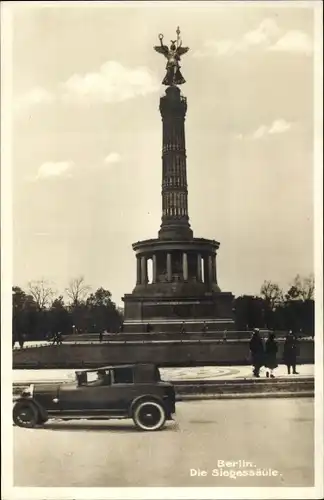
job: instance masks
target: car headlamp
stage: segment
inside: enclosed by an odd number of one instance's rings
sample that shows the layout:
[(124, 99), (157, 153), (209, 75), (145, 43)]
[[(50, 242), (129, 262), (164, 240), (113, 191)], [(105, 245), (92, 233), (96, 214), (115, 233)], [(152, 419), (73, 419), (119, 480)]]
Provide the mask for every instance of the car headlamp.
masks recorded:
[(30, 384), (30, 386), (26, 388), (22, 391), (22, 396), (25, 397), (32, 397), (33, 395), (34, 385), (32, 384)]

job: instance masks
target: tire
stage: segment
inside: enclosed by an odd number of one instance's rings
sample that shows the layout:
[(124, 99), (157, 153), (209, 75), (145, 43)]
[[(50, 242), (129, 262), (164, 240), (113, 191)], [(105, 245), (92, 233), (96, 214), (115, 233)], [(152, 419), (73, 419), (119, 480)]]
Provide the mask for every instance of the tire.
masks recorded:
[(37, 423), (38, 425), (42, 425), (47, 422), (48, 418), (46, 417), (42, 417), (42, 416), (39, 412), (38, 415), (38, 419)]
[(160, 402), (152, 400), (145, 400), (138, 403), (135, 408), (133, 412), (133, 420), (137, 428), (141, 430), (148, 431), (153, 431), (160, 430), (164, 426), (166, 419), (166, 412), (163, 406)]
[(13, 411), (13, 420), (16, 425), (20, 427), (29, 428), (34, 428), (38, 423), (39, 418), (39, 414), (38, 410), (34, 404), (28, 401), (20, 401), (15, 404)]

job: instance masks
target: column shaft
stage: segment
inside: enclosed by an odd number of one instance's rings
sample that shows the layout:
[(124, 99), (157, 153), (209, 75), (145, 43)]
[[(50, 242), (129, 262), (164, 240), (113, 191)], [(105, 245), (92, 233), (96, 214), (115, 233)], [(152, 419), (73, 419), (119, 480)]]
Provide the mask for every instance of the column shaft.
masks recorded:
[(197, 257), (197, 279), (200, 283), (202, 280), (202, 269), (201, 258), (201, 254), (198, 254)]
[(156, 283), (157, 279), (157, 261), (156, 256), (157, 255), (153, 254), (152, 261), (153, 267), (153, 271), (152, 282), (155, 283)]
[(213, 258), (210, 254), (208, 257), (208, 279), (209, 283), (212, 283), (213, 281)]
[(141, 282), (141, 262), (140, 257), (137, 256), (136, 258), (137, 270), (136, 280), (136, 284), (140, 284)]
[(217, 268), (216, 255), (213, 260), (213, 278), (215, 283), (217, 283)]
[(172, 265), (171, 254), (169, 253), (167, 253), (167, 277), (168, 281), (172, 281)]
[(203, 257), (204, 265), (204, 283), (207, 284), (208, 282), (208, 257), (206, 256)]
[(183, 277), (184, 281), (187, 281), (188, 279), (188, 257), (186, 252), (184, 252), (183, 255)]
[(148, 279), (147, 278), (147, 260), (145, 256), (142, 256), (141, 259), (141, 283), (143, 284), (147, 284)]

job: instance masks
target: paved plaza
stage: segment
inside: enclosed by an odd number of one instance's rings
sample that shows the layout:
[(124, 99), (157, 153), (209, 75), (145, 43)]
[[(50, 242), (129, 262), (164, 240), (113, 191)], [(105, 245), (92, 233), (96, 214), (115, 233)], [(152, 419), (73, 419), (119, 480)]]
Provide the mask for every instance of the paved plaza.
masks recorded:
[[(164, 430), (158, 432), (144, 433), (137, 431), (131, 421), (89, 422), (85, 421), (69, 422), (49, 422), (41, 429), (25, 429), (14, 426), (14, 486), (57, 487), (127, 487), (162, 486), (194, 487), (213, 486), (313, 486), (314, 430), (314, 399), (286, 399), (207, 401), (177, 403), (176, 420), (167, 424)], [(223, 466), (224, 461), (238, 462), (231, 466)], [(198, 475), (198, 470), (207, 471), (207, 475)], [(240, 474), (244, 471), (248, 471), (247, 477)], [(264, 475), (256, 475), (261, 470)]]
[[(206, 367), (160, 368), (162, 379), (175, 381), (182, 380), (216, 380), (249, 379), (253, 378), (251, 366), (248, 365), (244, 366), (232, 366), (226, 367), (208, 366)], [(47, 370), (13, 370), (13, 383), (35, 382), (48, 381), (67, 381), (75, 378), (75, 370), (53, 369)], [(300, 365), (298, 368), (299, 375), (289, 375), (292, 380), (307, 377), (314, 376), (314, 365)], [(287, 371), (285, 365), (279, 365), (275, 372), (276, 376), (279, 378), (287, 377)], [(265, 368), (260, 371), (261, 377), (265, 377)]]

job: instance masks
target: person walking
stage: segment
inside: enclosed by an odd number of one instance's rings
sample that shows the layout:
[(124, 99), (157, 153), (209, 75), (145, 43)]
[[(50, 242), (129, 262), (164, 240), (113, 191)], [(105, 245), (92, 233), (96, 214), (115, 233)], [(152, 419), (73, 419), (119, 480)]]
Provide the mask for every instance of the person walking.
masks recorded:
[(25, 340), (24, 335), (22, 333), (18, 333), (18, 342), (21, 349), (23, 349)]
[(264, 347), (262, 339), (260, 335), (259, 329), (255, 328), (249, 344), (251, 355), (252, 364), (254, 368), (253, 375), (258, 378), (260, 377), (260, 369), (264, 364)]
[(297, 337), (290, 330), (286, 337), (284, 345), (283, 356), (283, 360), (287, 368), (288, 375), (289, 373), (290, 375), (292, 367), (292, 374), (299, 374), (296, 370), (297, 357), (298, 353), (298, 342)]
[(278, 347), (277, 343), (275, 339), (275, 335), (272, 331), (269, 335), (265, 345), (265, 366), (267, 370), (266, 372), (266, 376), (268, 377), (275, 378), (274, 374), (273, 373), (274, 369), (278, 367), (277, 358)]
[(180, 332), (181, 334), (185, 334), (186, 332), (185, 322), (183, 320)]
[(99, 336), (99, 342), (101, 343), (103, 339), (103, 333), (104, 332), (100, 331)]
[(205, 321), (204, 321), (202, 329), (202, 332), (204, 335), (208, 333), (208, 327)]

